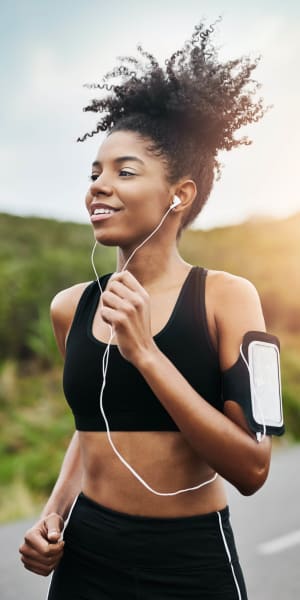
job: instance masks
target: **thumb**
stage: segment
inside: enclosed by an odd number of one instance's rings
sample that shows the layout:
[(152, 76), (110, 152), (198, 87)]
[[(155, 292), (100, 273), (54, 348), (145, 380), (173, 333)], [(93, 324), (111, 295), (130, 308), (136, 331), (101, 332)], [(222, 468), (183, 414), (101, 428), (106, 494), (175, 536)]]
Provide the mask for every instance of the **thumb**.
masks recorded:
[(55, 513), (53, 513), (46, 517), (44, 521), (46, 529), (47, 534), (47, 538), (50, 543), (54, 543), (59, 541), (64, 524), (63, 518), (59, 515)]

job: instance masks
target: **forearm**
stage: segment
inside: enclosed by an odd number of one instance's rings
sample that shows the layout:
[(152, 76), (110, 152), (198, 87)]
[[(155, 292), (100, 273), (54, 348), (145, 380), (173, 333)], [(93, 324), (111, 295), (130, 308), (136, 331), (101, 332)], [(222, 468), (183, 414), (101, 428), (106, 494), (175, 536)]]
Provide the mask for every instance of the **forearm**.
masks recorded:
[(81, 490), (82, 468), (78, 436), (76, 431), (65, 454), (59, 476), (50, 497), (43, 510), (41, 516), (43, 518), (53, 512), (59, 514), (65, 519), (66, 519), (75, 498)]
[(252, 493), (261, 486), (267, 473), (268, 467), (266, 458), (268, 453), (264, 451), (264, 445), (270, 444), (268, 439), (260, 444), (248, 433), (214, 408), (197, 393), (165, 355), (156, 349), (141, 359), (137, 367), (159, 400), (171, 416), (186, 439), (200, 456), (216, 471), (245, 494)]

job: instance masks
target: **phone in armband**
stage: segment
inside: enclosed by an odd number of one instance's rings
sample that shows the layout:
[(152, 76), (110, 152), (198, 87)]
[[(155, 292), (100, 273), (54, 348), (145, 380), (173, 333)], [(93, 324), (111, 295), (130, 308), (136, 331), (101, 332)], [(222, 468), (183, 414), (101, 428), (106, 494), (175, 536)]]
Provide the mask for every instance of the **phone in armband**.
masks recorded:
[(223, 399), (234, 401), (241, 405), (249, 426), (252, 431), (257, 434), (259, 440), (262, 434), (273, 435), (282, 435), (284, 430), (280, 367), (280, 343), (276, 336), (264, 332), (254, 331), (248, 331), (244, 337), (240, 349), (240, 356), (234, 365), (223, 373)]

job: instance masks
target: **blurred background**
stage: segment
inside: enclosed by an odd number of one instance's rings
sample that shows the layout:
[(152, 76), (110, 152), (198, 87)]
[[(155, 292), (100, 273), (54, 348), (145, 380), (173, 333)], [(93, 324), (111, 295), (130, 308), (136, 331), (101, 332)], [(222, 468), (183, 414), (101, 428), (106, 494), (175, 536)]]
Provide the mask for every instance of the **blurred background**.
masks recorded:
[[(300, 208), (298, 154), (300, 87), (298, 74), (300, 50), (299, 21), (299, 2), (255, 1), (244, 5), (235, 0), (202, 2), (191, 0), (153, 0), (148, 4), (132, 0), (126, 2), (94, 0), (52, 1), (29, 0), (1, 2), (0, 27), (1, 86), (0, 195), (0, 432), (0, 522), (36, 514), (54, 484), (64, 451), (73, 432), (73, 423), (62, 394), (61, 381), (61, 360), (56, 349), (49, 319), (49, 303), (57, 291), (78, 282), (93, 279), (89, 256), (94, 239), (84, 210), (84, 198), (91, 164), (102, 136), (77, 145), (75, 139), (95, 126), (97, 116), (82, 113), (82, 108), (94, 95), (81, 84), (97, 81), (116, 63), (116, 55), (134, 54), (137, 42), (156, 55), (161, 62), (189, 38), (194, 26), (203, 16), (210, 24), (221, 14), (224, 20), (216, 26), (216, 40), (221, 57), (225, 59), (247, 54), (263, 56), (255, 76), (262, 84), (261, 94), (272, 107), (259, 124), (242, 131), (253, 139), (253, 144), (220, 157), (224, 166), (221, 180), (216, 183), (209, 202), (192, 229), (185, 233), (180, 243), (182, 254), (187, 261), (213, 269), (223, 269), (250, 279), (256, 285), (261, 297), (268, 329), (281, 338), (284, 407), (287, 435), (275, 444), (285, 445), (300, 440), (300, 242)], [(115, 250), (102, 248), (96, 256), (99, 273), (115, 270)]]

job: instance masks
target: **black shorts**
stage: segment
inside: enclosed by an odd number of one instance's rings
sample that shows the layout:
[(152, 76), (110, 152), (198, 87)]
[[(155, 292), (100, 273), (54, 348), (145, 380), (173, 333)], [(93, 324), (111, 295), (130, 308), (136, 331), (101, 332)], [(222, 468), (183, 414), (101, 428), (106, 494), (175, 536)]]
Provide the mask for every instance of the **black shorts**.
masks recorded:
[(205, 515), (177, 518), (158, 518), (134, 516), (108, 509), (91, 500), (81, 493), (76, 502), (64, 535), (66, 544), (63, 557), (53, 575), (47, 600), (210, 600), (247, 600), (247, 595), (242, 573), (240, 567), (230, 524), (228, 507), (220, 511)]

